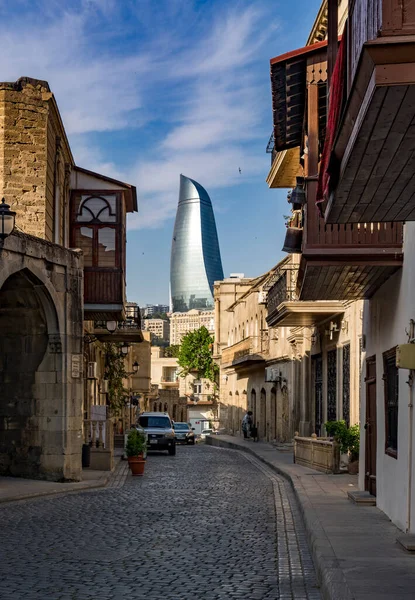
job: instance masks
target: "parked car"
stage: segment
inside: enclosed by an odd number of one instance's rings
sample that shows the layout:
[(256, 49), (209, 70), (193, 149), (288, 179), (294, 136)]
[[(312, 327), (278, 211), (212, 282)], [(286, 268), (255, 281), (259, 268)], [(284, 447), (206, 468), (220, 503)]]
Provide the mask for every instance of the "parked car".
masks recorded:
[(183, 443), (195, 445), (195, 436), (194, 429), (188, 423), (182, 422), (174, 422), (174, 428), (176, 440), (176, 443)]
[(167, 413), (159, 412), (144, 412), (139, 415), (138, 420), (138, 425), (144, 429), (147, 435), (147, 451), (156, 451), (167, 450), (170, 455), (176, 455), (176, 439), (172, 421)]
[(200, 434), (201, 439), (205, 439), (208, 436), (212, 435), (216, 435), (219, 433), (215, 430), (211, 429), (204, 429), (203, 431), (202, 429), (201, 436)]

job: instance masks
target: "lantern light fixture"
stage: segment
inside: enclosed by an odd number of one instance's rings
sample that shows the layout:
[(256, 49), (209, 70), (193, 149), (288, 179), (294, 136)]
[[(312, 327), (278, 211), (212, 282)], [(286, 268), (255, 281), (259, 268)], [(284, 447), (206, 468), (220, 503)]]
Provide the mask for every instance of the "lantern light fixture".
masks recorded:
[(138, 362), (136, 361), (135, 361), (132, 366), (133, 370), (133, 373), (137, 373), (139, 370), (140, 366)]
[(127, 355), (129, 351), (129, 344), (127, 343), (123, 343), (123, 345), (121, 347), (121, 352), (123, 356), (127, 356)]
[(15, 226), (15, 219), (16, 213), (10, 210), (10, 206), (6, 202), (3, 196), (0, 206), (0, 241), (2, 241), (12, 233)]
[(117, 328), (117, 322), (115, 321), (107, 321), (106, 323), (106, 327), (109, 332), (110, 333), (114, 333)]
[(306, 204), (306, 195), (304, 187), (304, 177), (296, 177), (296, 187), (292, 191), (288, 201), (294, 205), (302, 206)]

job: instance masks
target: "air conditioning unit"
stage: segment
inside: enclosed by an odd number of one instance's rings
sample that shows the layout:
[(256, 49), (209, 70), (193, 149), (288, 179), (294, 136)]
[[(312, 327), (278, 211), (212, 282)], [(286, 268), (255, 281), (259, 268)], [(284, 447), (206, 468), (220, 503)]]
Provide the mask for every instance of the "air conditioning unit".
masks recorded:
[[(101, 381), (100, 392), (101, 394), (105, 394), (108, 393), (109, 385), (109, 384), (108, 380), (105, 379)], [(95, 363), (89, 363), (92, 364), (97, 364)]]
[(265, 381), (268, 382), (280, 382), (281, 380), (281, 375), (277, 367), (266, 367), (265, 372)]
[(89, 379), (97, 379), (97, 363), (95, 362), (88, 362), (88, 366), (87, 377)]
[(265, 291), (259, 291), (258, 294), (258, 304), (266, 304), (267, 300), (267, 292)]

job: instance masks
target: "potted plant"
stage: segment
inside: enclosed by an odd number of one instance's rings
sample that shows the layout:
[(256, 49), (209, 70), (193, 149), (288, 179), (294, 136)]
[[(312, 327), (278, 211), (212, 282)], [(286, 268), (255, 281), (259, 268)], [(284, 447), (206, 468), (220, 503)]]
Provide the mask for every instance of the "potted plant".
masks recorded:
[(349, 457), (348, 470), (350, 474), (357, 474), (358, 472), (360, 441), (360, 428), (358, 423), (348, 428), (345, 421), (330, 421), (325, 423), (325, 427), (328, 435), (333, 438), (340, 446), (340, 452), (344, 454), (347, 453)]
[(358, 423), (348, 429), (348, 436), (347, 445), (349, 453), (350, 458), (348, 468), (349, 474), (357, 474), (359, 467), (359, 461), (360, 439), (360, 427)]
[(145, 433), (136, 429), (132, 429), (128, 435), (125, 450), (130, 468), (133, 476), (144, 474), (145, 460), (145, 455), (147, 447), (146, 437)]

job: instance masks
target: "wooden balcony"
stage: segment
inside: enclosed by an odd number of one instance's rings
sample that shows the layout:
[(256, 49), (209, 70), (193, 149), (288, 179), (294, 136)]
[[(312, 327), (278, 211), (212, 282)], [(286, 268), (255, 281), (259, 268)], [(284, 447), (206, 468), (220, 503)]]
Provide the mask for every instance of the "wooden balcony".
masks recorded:
[(349, 15), (347, 35), (348, 47), (345, 80), (348, 97), (333, 149), (333, 157), (339, 165), (338, 183), (331, 193), (325, 212), (326, 223), (360, 223), (373, 221), (380, 222), (415, 220), (415, 3), (411, 0), (359, 0), (354, 3)]
[(104, 320), (108, 321), (112, 320), (121, 321), (124, 319), (125, 296), (125, 287), (124, 274), (122, 270), (105, 270), (98, 268), (84, 268), (84, 320)]
[(268, 341), (258, 336), (250, 336), (231, 346), (229, 346), (222, 351), (222, 365), (225, 367), (232, 367), (236, 369), (245, 368), (260, 363), (264, 363), (268, 356)]
[[(402, 266), (403, 260), (402, 248), (403, 234), (403, 227), (401, 223), (392, 223), (325, 224), (311, 202), (307, 209), (301, 261), (297, 282), (297, 292), (299, 300), (354, 300), (371, 297), (376, 290), (395, 272)], [(315, 198), (317, 181), (308, 181), (307, 195), (309, 199)]]

